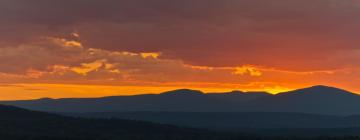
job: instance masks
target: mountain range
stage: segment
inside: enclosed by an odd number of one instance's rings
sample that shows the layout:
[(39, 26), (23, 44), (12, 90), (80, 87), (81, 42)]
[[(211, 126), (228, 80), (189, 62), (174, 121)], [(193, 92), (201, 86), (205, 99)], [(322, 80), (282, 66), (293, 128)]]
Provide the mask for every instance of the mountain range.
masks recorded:
[(328, 136), (360, 136), (360, 112), (357, 108), (360, 103), (360, 95), (341, 89), (325, 86), (315, 86), (307, 88), (281, 93), (274, 95), (264, 92), (246, 92), (236, 91), (225, 93), (205, 93), (195, 90), (183, 89), (165, 92), (160, 94), (149, 94), (130, 96), (117, 96), (98, 98), (80, 98), (54, 99), (46, 98), (34, 100), (12, 101), (2, 101), (0, 107), (0, 139), (12, 138), (10, 140), (25, 139), (41, 139), (46, 140), (65, 139), (63, 140), (102, 139), (106, 140), (119, 139), (212, 139), (251, 139), (264, 136), (276, 139), (285, 136), (307, 137)]
[(204, 93), (200, 91), (187, 89), (183, 89), (165, 92), (160, 94), (147, 94), (131, 96), (117, 96), (98, 98), (76, 98), (54, 99), (47, 98), (34, 100), (12, 101), (1, 101), (0, 104), (11, 105), (28, 109), (40, 111), (53, 112), (83, 113), (96, 112), (279, 112), (306, 113), (326, 115), (340, 115), (344, 116), (360, 114), (360, 95), (344, 90), (332, 87), (324, 86), (314, 86), (312, 87), (286, 92), (274, 95), (264, 92), (246, 92), (236, 91), (225, 93)]
[[(5, 140), (120, 140), (195, 140), (257, 140), (261, 139), (272, 140), (286, 140), (290, 139), (303, 140), (331, 140), (360, 139), (360, 127), (334, 128), (304, 128), (300, 129), (288, 128), (262, 129), (253, 128), (239, 129), (233, 129), (230, 131), (201, 129), (154, 123), (139, 121), (120, 119), (108, 118), (98, 119), (92, 118), (70, 117), (49, 113), (34, 111), (11, 106), (0, 105), (0, 139)], [(199, 119), (196, 118), (188, 123), (194, 122)], [(243, 116), (237, 120), (243, 119), (247, 115)], [(240, 115), (231, 115), (235, 118)], [(264, 114), (256, 114), (261, 117)], [(325, 115), (322, 119), (328, 119)], [(263, 120), (271, 124), (269, 120)], [(290, 114), (289, 118), (294, 118)], [(320, 116), (313, 116), (316, 118)], [(209, 115), (205, 113), (204, 115)], [(204, 117), (200, 115), (199, 117)]]
[(0, 139), (3, 140), (120, 140), (145, 140), (177, 140), (181, 139), (186, 140), (190, 139), (197, 140), (208, 140), (210, 136), (216, 140), (224, 139), (219, 137), (225, 137), (221, 134), (210, 134), (208, 131), (190, 128), (178, 127), (170, 125), (150, 123), (149, 122), (135, 121), (119, 119), (92, 119), (69, 117), (48, 113), (28, 110), (11, 106), (0, 105)]

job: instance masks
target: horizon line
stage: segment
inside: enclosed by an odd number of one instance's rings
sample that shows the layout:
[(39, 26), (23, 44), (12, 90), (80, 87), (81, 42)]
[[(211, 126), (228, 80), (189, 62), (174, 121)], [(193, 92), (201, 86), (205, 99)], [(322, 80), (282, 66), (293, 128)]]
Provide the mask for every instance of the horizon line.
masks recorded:
[[(21, 101), (32, 100), (51, 99), (55, 99), (53, 100), (62, 99), (91, 99), (102, 98), (113, 97), (117, 97), (124, 96), (122, 97), (131, 96), (148, 95), (150, 94), (155, 95), (159, 95), (164, 93), (169, 92), (180, 90), (187, 90), (198, 91), (202, 93), (203, 94), (223, 94), (231, 92), (239, 92), (250, 93), (248, 94), (259, 92), (266, 93), (272, 95), (277, 95), (283, 93), (290, 92), (298, 90), (306, 89), (316, 87), (325, 87), (337, 89), (342, 90), (355, 94), (360, 95), (359, 93), (350, 91), (345, 89), (332, 86), (324, 85), (312, 85), (314, 86), (309, 86), (301, 88), (293, 89), (276, 93), (271, 93), (266, 91), (256, 90), (250, 91), (234, 89), (234, 90), (221, 91), (215, 92), (206, 92), (200, 89), (192, 88), (176, 88), (160, 92), (155, 93), (153, 92), (145, 93), (147, 92), (135, 94), (117, 94), (105, 96), (84, 97), (61, 97), (57, 98), (51, 97), (45, 97), (47, 96), (37, 98), (27, 99), (16, 99), (4, 100), (0, 99), (0, 101)], [(139, 86), (133, 86), (136, 87), (141, 87)]]

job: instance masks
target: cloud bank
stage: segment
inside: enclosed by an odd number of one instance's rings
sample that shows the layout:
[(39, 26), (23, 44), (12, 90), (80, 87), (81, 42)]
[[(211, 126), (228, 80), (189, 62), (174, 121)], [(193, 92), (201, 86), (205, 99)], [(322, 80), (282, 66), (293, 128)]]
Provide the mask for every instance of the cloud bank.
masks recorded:
[(360, 32), (360, 3), (356, 0), (314, 0), (310, 1), (298, 0), (291, 1), (287, 0), (270, 1), (266, 0), (229, 0), (223, 1), (213, 0), (139, 0), (1, 0), (0, 8), (0, 81), (8, 83), (72, 83), (89, 84), (179, 86), (186, 84), (191, 85), (221, 87), (236, 89), (263, 89), (269, 87), (297, 88), (301, 86), (316, 84), (328, 84), (340, 86), (359, 91), (355, 86), (360, 79), (358, 75), (360, 64), (360, 42), (357, 37)]

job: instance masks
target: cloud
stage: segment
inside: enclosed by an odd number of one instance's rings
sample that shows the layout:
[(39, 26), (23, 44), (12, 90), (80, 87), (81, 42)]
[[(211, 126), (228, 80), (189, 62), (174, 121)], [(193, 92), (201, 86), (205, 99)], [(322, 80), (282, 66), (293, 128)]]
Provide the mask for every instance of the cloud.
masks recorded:
[(238, 75), (250, 74), (252, 76), (261, 76), (262, 74), (262, 72), (255, 67), (249, 66), (245, 66), (241, 67), (237, 67), (235, 68), (235, 72), (233, 72), (233, 74)]
[(232, 67), (217, 67), (190, 65), (181, 60), (161, 58), (161, 53), (144, 52), (140, 53), (121, 51), (112, 51), (88, 47), (81, 45), (82, 43), (74, 40), (70, 40), (63, 38), (46, 37), (29, 44), (24, 44), (17, 46), (0, 48), (0, 72), (3, 76), (0, 76), (0, 82), (6, 82), (9, 78), (18, 83), (59, 83), (72, 84), (76, 83), (83, 84), (117, 84), (121, 83), (124, 85), (147, 85), (155, 83), (159, 84), (174, 83), (228, 83), (236, 85), (240, 84), (259, 83), (267, 83), (273, 80), (277, 76), (284, 76), (288, 80), (293, 78), (297, 79), (302, 76), (308, 76), (321, 74), (330, 75), (334, 71), (318, 71), (304, 72), (288, 71), (257, 66), (248, 65)]
[[(17, 46), (0, 48), (0, 73), (4, 73), (4, 77), (15, 76), (26, 81), (39, 81), (43, 80), (48, 81), (83, 81), (85, 83), (92, 80), (99, 81), (111, 81), (118, 82), (131, 81), (148, 82), (189, 81), (200, 72), (213, 73), (214, 76), (216, 72), (199, 69), (195, 66), (187, 66), (180, 60), (158, 59), (160, 53), (137, 53), (122, 51), (111, 51), (85, 47), (81, 45), (83, 43), (72, 40), (68, 40), (64, 38), (46, 37), (29, 44), (24, 44)], [(225, 70), (219, 69), (218, 71), (229, 76), (232, 70)], [(203, 74), (198, 77), (203, 77), (208, 74)]]
[[(283, 0), (274, 1), (260, 0), (229, 0), (225, 1), (211, 0), (155, 0), (151, 1), (145, 0), (50, 0), (3, 0), (0, 4), (0, 35), (1, 39), (0, 46), (14, 46), (31, 41), (40, 37), (53, 36), (72, 40), (76, 38), (75, 42), (68, 42), (71, 46), (75, 45), (114, 51), (124, 51), (137, 53), (148, 52), (162, 52), (161, 58), (168, 59), (181, 59), (185, 64), (216, 67), (232, 67), (244, 65), (258, 65), (296, 71), (306, 71), (335, 69), (348, 67), (360, 58), (348, 58), (339, 60), (337, 55), (348, 56), (339, 52), (350, 52), (358, 50), (359, 42), (357, 38), (360, 29), (358, 25), (360, 21), (358, 17), (360, 13), (359, 4), (356, 0), (317, 0), (309, 1), (297, 0), (293, 1)], [(79, 40), (83, 44), (73, 44), (78, 42)]]
[(17, 0), (0, 0), (0, 83), (20, 83), (89, 84), (170, 86), (195, 85), (201, 87), (224, 87), (234, 89), (290, 89), (320, 84), (347, 86), (351, 89), (357, 87), (360, 66), (359, 47), (360, 19), (355, 17), (360, 16), (360, 3), (355, 0), (315, 0), (309, 1), (297, 0), (293, 1), (285, 0), (270, 1), (266, 0), (150, 0)]
[(82, 63), (80, 67), (75, 67), (71, 68), (71, 70), (79, 74), (81, 74), (85, 76), (90, 72), (94, 71), (98, 71), (98, 70), (106, 65), (105, 62), (105, 60), (97, 60), (97, 61), (90, 63)]

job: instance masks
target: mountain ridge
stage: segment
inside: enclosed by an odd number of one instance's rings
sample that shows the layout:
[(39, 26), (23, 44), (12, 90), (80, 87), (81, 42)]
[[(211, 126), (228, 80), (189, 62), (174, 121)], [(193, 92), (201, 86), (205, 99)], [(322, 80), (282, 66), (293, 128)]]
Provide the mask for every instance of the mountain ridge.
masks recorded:
[(85, 140), (116, 140), (120, 139), (125, 140), (143, 139), (152, 140), (154, 139), (159, 140), (165, 139), (167, 140), (171, 139), (175, 140), (182, 139), (192, 139), (192, 136), (198, 136), (194, 139), (200, 140), (207, 139), (210, 134), (218, 139), (220, 139), (225, 136), (216, 134), (212, 135), (208, 130), (203, 130), (194, 128), (180, 127), (172, 125), (163, 124), (140, 121), (119, 119), (112, 118), (112, 119), (91, 118), (70, 117), (57, 114), (28, 110), (12, 106), (0, 105), (0, 139), (9, 140)]
[(274, 95), (264, 92), (248, 92), (236, 91), (224, 93), (204, 93), (198, 90), (182, 89), (165, 92), (158, 94), (149, 94), (129, 96), (116, 96), (97, 98), (82, 98), (46, 99), (34, 100), (12, 101), (0, 101), (0, 104), (12, 105), (32, 110), (52, 112), (109, 112), (144, 111), (196, 112), (293, 112), (317, 114), (342, 115), (347, 115), (360, 114), (360, 110), (355, 107), (360, 106), (360, 96), (351, 92), (337, 88), (326, 86), (313, 86), (311, 87), (285, 92)]
[(199, 90), (185, 89), (178, 89), (176, 90), (168, 91), (160, 93), (160, 95), (173, 95), (177, 96), (182, 95), (201, 95), (205, 94), (205, 93)]
[(360, 95), (346, 90), (334, 87), (322, 85), (316, 85), (314, 86), (308, 87), (285, 92), (281, 92), (275, 95), (278, 95), (287, 94), (295, 92), (302, 93), (310, 93), (319, 92), (323, 92), (325, 91), (335, 93), (333, 92), (347, 94), (351, 94)]
[[(76, 98), (54, 98), (46, 97), (35, 99), (29, 99), (32, 100), (52, 100), (71, 99), (99, 99), (103, 98), (120, 97), (129, 97), (147, 95), (182, 95), (193, 94), (200, 95), (219, 94), (261, 94), (276, 95), (274, 96), (281, 95), (288, 94), (288, 93), (306, 90), (309, 89), (317, 88), (318, 89), (332, 89), (349, 93), (360, 96), (360, 94), (346, 90), (343, 89), (330, 86), (322, 85), (314, 85), (316, 86), (312, 86), (298, 89), (282, 92), (281, 92), (274, 94), (264, 91), (247, 91), (235, 90), (227, 92), (204, 92), (200, 90), (186, 89), (177, 89), (163, 92), (159, 93), (142, 94), (130, 95), (118, 95), (110, 96), (96, 97)], [(0, 99), (0, 102), (17, 101), (30, 101), (28, 100), (11, 100), (1, 101)]]
[(225, 139), (232, 140), (245, 139), (243, 140), (265, 139), (294, 138), (307, 140), (312, 139), (325, 135), (341, 139), (345, 136), (359, 136), (360, 128), (358, 122), (359, 116), (346, 117), (328, 116), (312, 114), (286, 113), (210, 113), (176, 112), (126, 112), (111, 114), (113, 113), (80, 114), (76, 115), (64, 114), (60, 115), (51, 113), (33, 111), (16, 107), (0, 105), (0, 139), (13, 140), (33, 140), (37, 139), (46, 140), (112, 140), (119, 139), (128, 140), (141, 139), (154, 140), (152, 139), (160, 140), (164, 139), (169, 140), (221, 140)]

